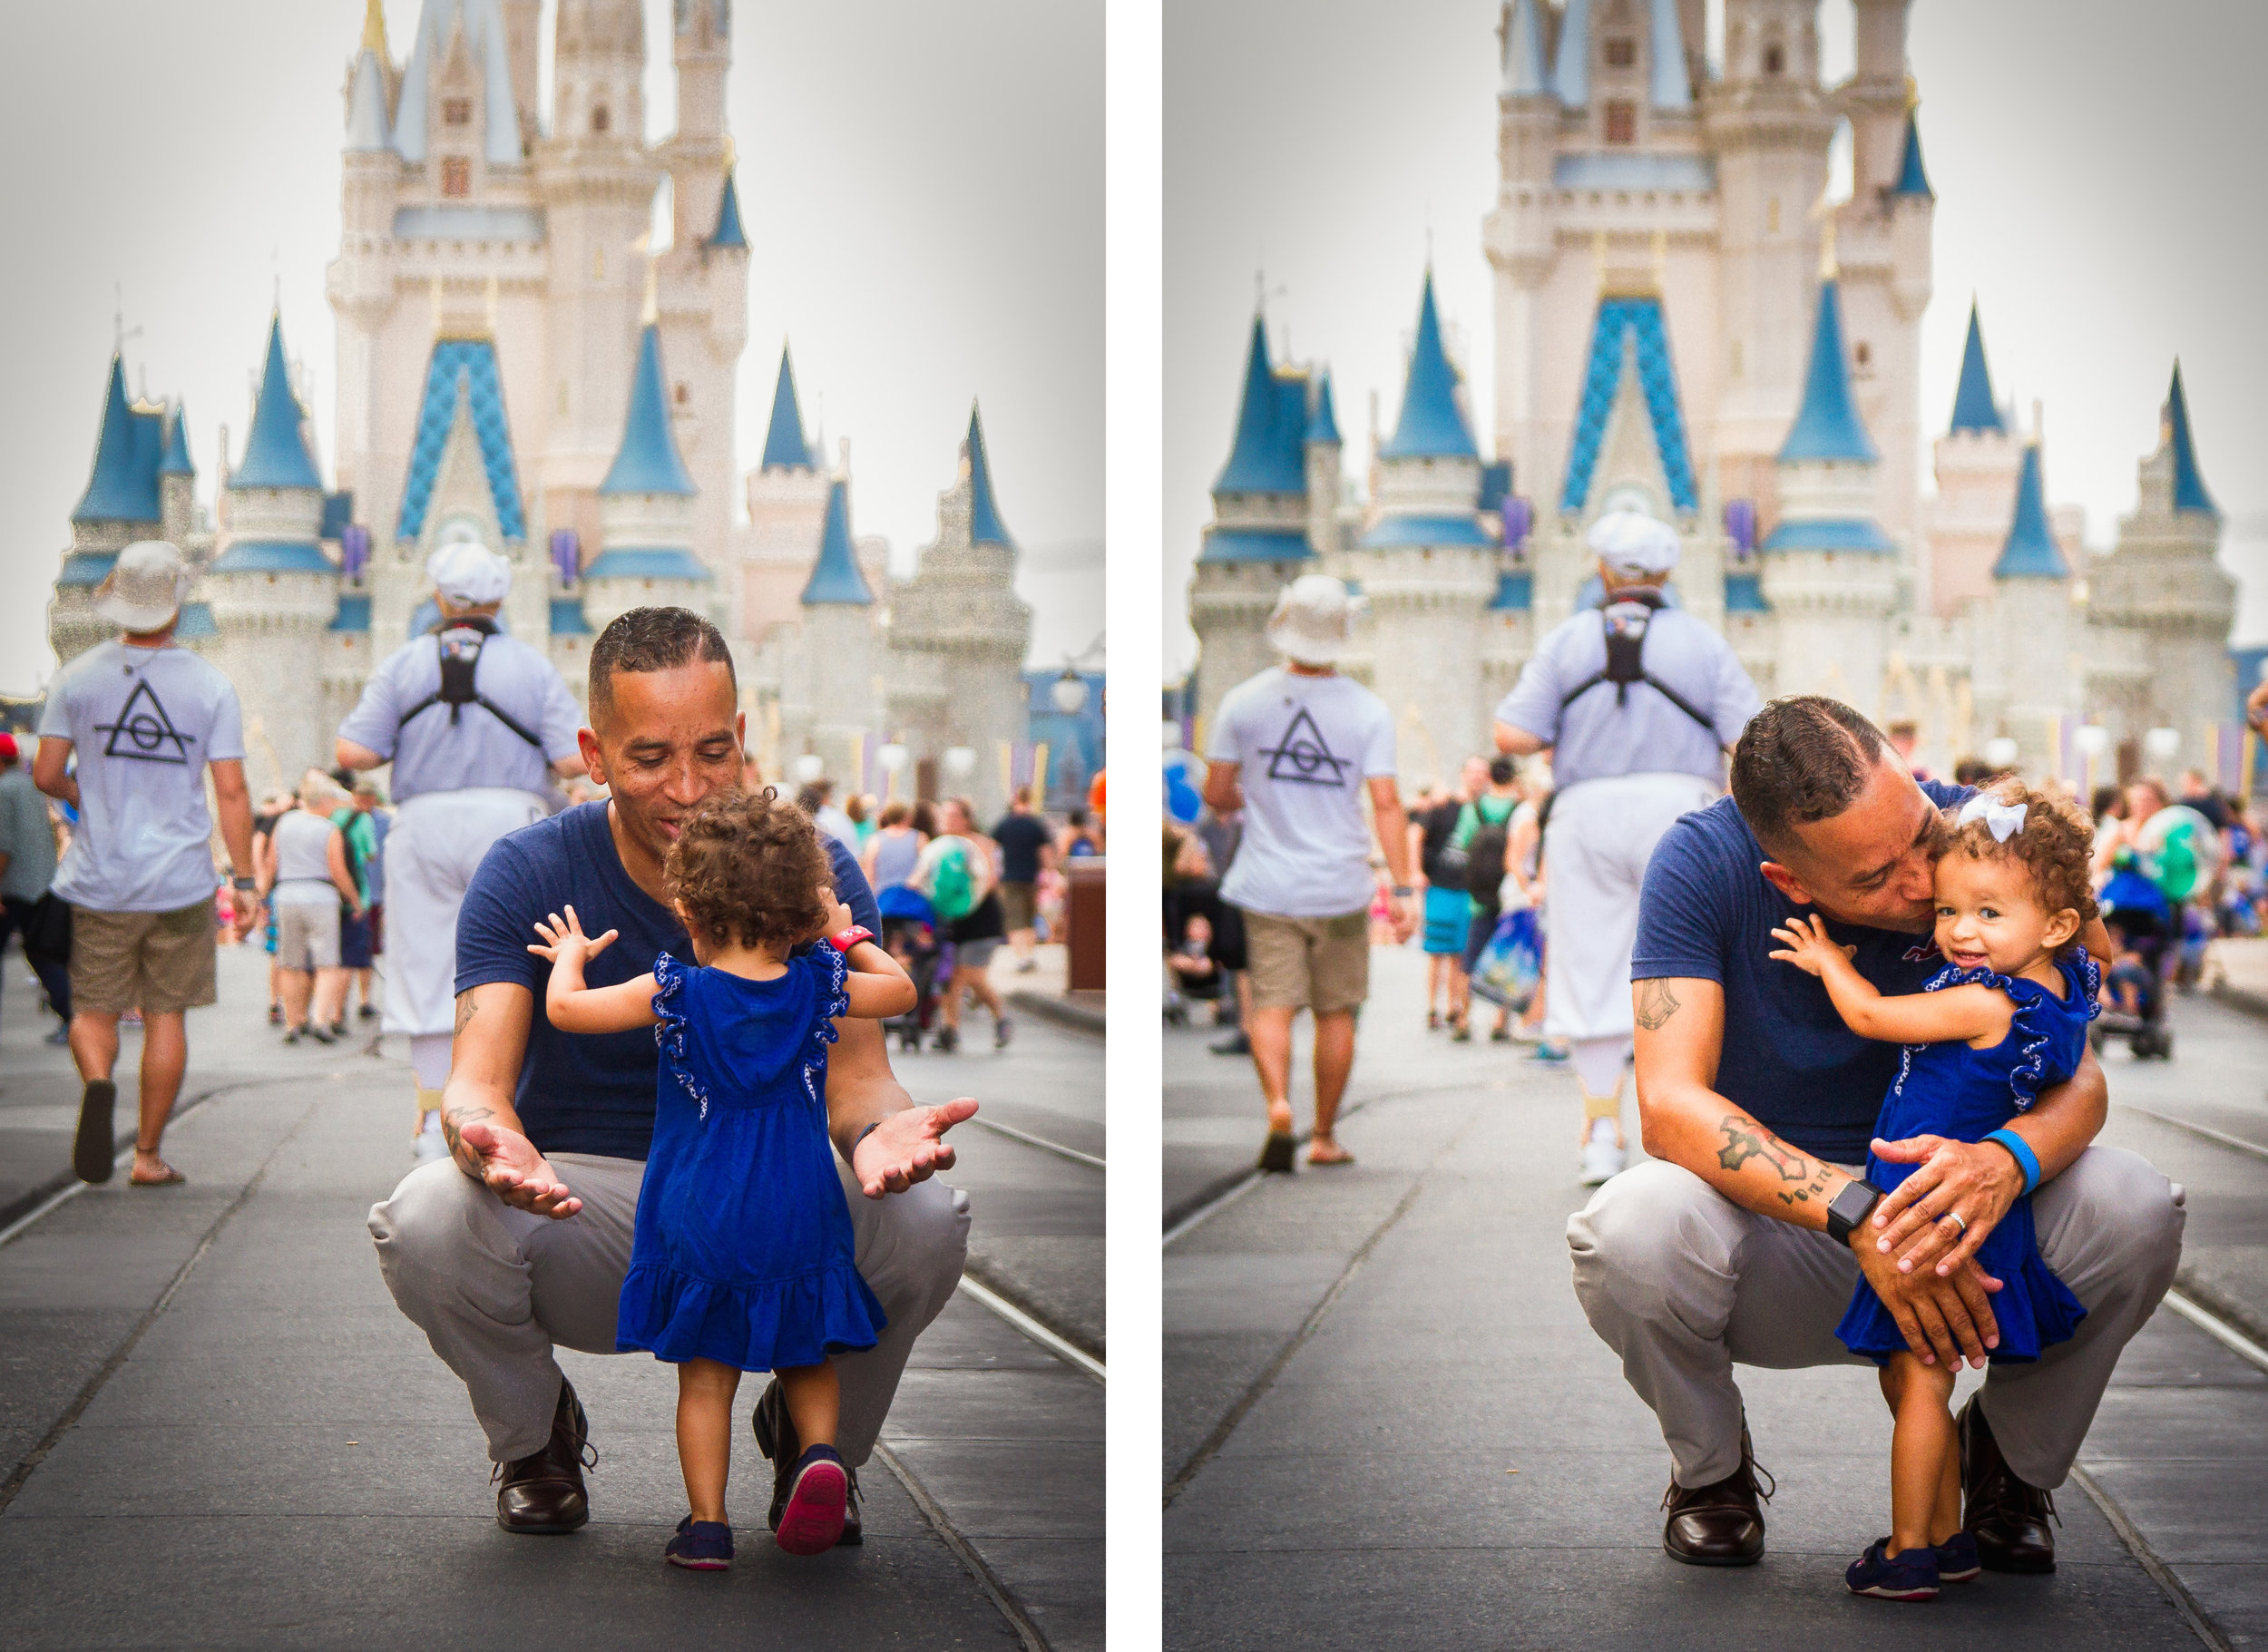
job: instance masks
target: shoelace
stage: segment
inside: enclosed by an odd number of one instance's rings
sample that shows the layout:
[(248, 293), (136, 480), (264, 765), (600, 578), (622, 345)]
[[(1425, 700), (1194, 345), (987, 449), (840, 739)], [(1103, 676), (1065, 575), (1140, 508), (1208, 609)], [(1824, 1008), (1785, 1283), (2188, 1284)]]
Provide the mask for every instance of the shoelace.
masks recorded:
[[(1750, 1454), (1744, 1458), (1743, 1468), (1727, 1481), (1738, 1479), (1745, 1472), (1747, 1477), (1749, 1489), (1761, 1501), (1768, 1503), (1776, 1493), (1776, 1478)], [(1659, 1506), (1663, 1510), (1668, 1510), (1681, 1491), (1687, 1490), (1679, 1486), (1674, 1478)], [(1758, 1486), (1756, 1479), (1760, 1474), (1769, 1486)]]

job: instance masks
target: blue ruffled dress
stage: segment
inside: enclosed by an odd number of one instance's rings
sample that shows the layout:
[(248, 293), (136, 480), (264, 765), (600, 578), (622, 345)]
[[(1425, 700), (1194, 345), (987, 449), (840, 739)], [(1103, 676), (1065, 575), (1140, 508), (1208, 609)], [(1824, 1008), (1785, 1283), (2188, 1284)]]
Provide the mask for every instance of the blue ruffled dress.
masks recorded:
[[(2099, 970), (2083, 953), (2057, 962), (2067, 991), (2062, 1000), (2031, 980), (1949, 966), (1925, 984), (1925, 992), (1979, 982), (2006, 992), (2017, 1007), (2008, 1037), (1990, 1049), (1976, 1050), (1961, 1040), (1904, 1046), (1900, 1072), (1885, 1100), (1875, 1134), (1892, 1141), (1930, 1133), (1974, 1143), (2032, 1105), (2040, 1091), (2064, 1081), (2076, 1070), (2087, 1048), (2087, 1024), (2099, 1011)], [(1990, 1299), (2001, 1342), (1989, 1356), (1993, 1362), (2032, 1362), (2045, 1347), (2069, 1338), (2087, 1311), (2038, 1254), (2030, 1196), (2019, 1197), (1979, 1248), (1976, 1260), (2005, 1286)], [(1835, 1334), (1848, 1347), (1882, 1364), (1908, 1346), (1892, 1315), (1862, 1279)], [(1870, 1154), (1865, 1178), (1885, 1190), (1894, 1188), (1919, 1167), (1884, 1162)]]
[(617, 1351), (649, 1350), (665, 1363), (706, 1358), (751, 1372), (816, 1365), (829, 1354), (873, 1347), (887, 1316), (854, 1265), (854, 1236), (827, 1129), (823, 1090), (834, 1019), (847, 1011), (845, 960), (829, 946), (790, 959), (783, 975), (765, 982), (684, 963), (663, 953), (655, 961), (660, 1063), (655, 1128), (635, 1218), (632, 1253), (618, 1310)]

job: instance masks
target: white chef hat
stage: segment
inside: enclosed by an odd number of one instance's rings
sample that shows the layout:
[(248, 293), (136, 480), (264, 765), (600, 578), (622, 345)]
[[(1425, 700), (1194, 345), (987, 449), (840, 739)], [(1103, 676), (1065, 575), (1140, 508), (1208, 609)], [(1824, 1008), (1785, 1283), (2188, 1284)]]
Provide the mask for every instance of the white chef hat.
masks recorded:
[(1613, 572), (1625, 577), (1662, 576), (1675, 571), (1680, 558), (1680, 542), (1673, 528), (1638, 511), (1622, 508), (1601, 516), (1587, 534), (1587, 544)]
[(502, 601), (511, 589), (511, 567), (505, 559), (474, 541), (462, 541), (442, 545), (429, 556), (425, 569), (437, 593), (459, 607), (476, 607)]

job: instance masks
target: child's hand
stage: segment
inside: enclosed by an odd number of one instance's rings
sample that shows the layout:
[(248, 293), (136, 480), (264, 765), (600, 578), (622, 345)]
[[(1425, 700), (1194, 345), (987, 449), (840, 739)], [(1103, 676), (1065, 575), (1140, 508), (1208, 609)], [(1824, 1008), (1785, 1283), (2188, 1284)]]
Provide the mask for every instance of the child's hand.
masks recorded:
[(619, 936), (619, 930), (611, 929), (594, 938), (584, 934), (572, 904), (566, 906), (563, 923), (560, 914), (550, 914), (548, 923), (539, 920), (533, 926), (543, 938), (543, 943), (530, 943), (528, 951), (554, 963), (565, 962), (579, 970), (591, 959), (607, 948)]
[(1787, 925), (1773, 929), (1773, 937), (1782, 943), (1784, 949), (1772, 952), (1769, 956), (1772, 960), (1786, 962), (1815, 976), (1823, 976), (1832, 953), (1847, 961), (1854, 956), (1856, 948), (1838, 946), (1828, 936), (1823, 917), (1815, 914), (1794, 917)]
[(836, 897), (831, 888), (822, 886), (820, 893), (827, 915), (820, 934), (822, 938), (838, 934), (855, 925), (855, 920), (849, 908)]

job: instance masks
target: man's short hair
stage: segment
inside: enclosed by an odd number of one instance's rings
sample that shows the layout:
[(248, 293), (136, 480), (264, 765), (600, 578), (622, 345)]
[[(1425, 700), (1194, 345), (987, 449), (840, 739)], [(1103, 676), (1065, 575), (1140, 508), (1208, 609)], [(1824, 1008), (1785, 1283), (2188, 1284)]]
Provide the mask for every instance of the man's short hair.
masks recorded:
[(1804, 695), (1776, 699), (1765, 705), (1746, 725), (1735, 747), (1731, 766), (1731, 790), (1737, 807), (1762, 846), (1775, 854), (1795, 843), (1793, 827), (1842, 815), (1863, 791), (1888, 747), (1885, 737), (1868, 718), (1849, 706), (1824, 696)]
[(689, 609), (672, 606), (632, 608), (606, 626), (591, 648), (588, 664), (588, 702), (594, 728), (612, 709), (611, 677), (620, 672), (657, 672), (699, 662), (724, 664), (732, 681), (737, 703), (737, 678), (727, 641), (713, 623)]
[(1501, 754), (1489, 762), (1489, 777), (1491, 783), (1499, 786), (1510, 784), (1516, 777), (1517, 766), (1513, 758), (1509, 755)]

